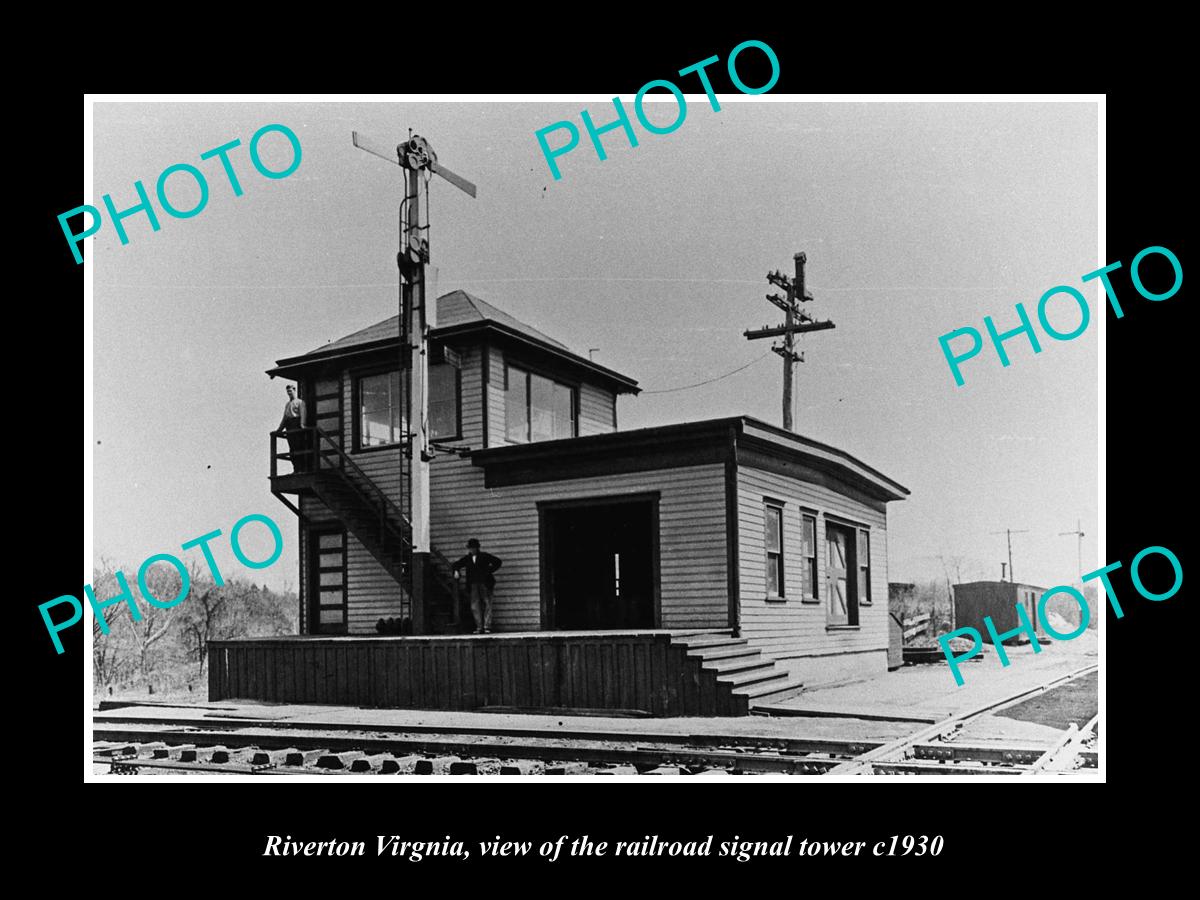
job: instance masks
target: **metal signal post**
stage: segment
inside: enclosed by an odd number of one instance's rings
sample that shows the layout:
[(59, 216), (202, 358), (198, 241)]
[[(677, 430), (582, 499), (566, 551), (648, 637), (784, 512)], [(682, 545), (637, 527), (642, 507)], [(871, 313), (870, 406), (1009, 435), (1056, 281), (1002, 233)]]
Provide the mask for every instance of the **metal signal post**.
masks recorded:
[[(420, 192), (422, 172), (437, 174), (474, 198), (477, 192), (475, 185), (440, 165), (428, 141), (416, 134), (393, 148), (352, 132), (353, 145), (405, 169), (405, 195), (400, 210), (400, 243), (397, 261), (401, 277), (400, 304), (401, 352), (400, 369), (409, 371), (407, 404), (410, 435), (409, 439), (412, 561), (410, 566), (413, 634), (425, 631), (426, 593), (430, 563), (430, 521), (428, 407), (428, 330), (425, 267), (429, 260), (429, 222), (421, 220)], [(401, 466), (403, 470), (404, 448), (401, 444)]]

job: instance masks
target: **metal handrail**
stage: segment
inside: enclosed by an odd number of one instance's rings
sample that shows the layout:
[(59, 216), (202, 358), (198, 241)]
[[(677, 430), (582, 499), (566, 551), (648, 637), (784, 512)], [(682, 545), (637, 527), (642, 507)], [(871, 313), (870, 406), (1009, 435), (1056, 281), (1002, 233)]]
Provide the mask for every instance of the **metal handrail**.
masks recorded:
[[(383, 511), (389, 508), (411, 533), (412, 524), (405, 514), (332, 437), (317, 426), (302, 426), (302, 431), (311, 432), (315, 434), (335, 451), (340, 463), (339, 468), (344, 469), (347, 463), (371, 489), (377, 496), (381, 511), (381, 527), (386, 523), (391, 525)], [(272, 441), (272, 459), (271, 476), (276, 477), (276, 458), (280, 456), (291, 459), (291, 454), (277, 454), (275, 438), (288, 435), (286, 431), (276, 431), (271, 433)], [(430, 547), (430, 554), (448, 570), (452, 570), (453, 563), (435, 548)], [(443, 588), (450, 592), (457, 589), (457, 585), (451, 580), (443, 578), (438, 575)], [(361, 486), (350, 478), (343, 479), (370, 503), (371, 499), (365, 496)], [(320, 458), (324, 457), (328, 454), (319, 448), (303, 452)], [(411, 547), (413, 542), (400, 530), (399, 537), (404, 545)]]
[[(350, 465), (371, 487), (411, 532), (412, 526), (411, 522), (403, 512), (354, 461), (338, 443), (334, 442), (330, 435), (324, 432), (317, 426), (309, 426), (334, 449), (342, 460)], [(431, 546), (429, 553), (449, 569), (453, 567), (451, 561), (435, 548)], [(411, 539), (401, 535), (406, 544), (411, 545)], [(351, 481), (351, 486), (358, 486)]]

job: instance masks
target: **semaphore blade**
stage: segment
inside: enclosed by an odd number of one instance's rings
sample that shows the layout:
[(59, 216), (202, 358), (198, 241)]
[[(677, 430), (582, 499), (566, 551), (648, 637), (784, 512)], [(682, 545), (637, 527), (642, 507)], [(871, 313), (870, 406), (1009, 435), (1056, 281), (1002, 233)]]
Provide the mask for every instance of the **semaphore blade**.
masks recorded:
[(352, 131), (352, 139), (354, 146), (388, 161), (399, 166), (399, 155), (396, 145), (388, 147), (362, 135), (356, 131)]
[(431, 170), (445, 179), (474, 198), (477, 196), (477, 190), (475, 185), (441, 165), (433, 161), (430, 166)]

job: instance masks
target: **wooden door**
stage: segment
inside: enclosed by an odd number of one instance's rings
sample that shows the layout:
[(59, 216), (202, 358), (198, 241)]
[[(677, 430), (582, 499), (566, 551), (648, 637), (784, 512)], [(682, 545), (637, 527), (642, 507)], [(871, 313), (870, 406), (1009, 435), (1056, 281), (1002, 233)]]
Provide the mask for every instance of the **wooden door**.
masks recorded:
[(852, 536), (850, 532), (842, 527), (827, 523), (826, 531), (827, 545), (827, 557), (826, 576), (828, 604), (828, 620), (830, 624), (855, 624), (856, 618), (852, 593), (853, 589), (848, 577), (850, 569), (849, 549)]

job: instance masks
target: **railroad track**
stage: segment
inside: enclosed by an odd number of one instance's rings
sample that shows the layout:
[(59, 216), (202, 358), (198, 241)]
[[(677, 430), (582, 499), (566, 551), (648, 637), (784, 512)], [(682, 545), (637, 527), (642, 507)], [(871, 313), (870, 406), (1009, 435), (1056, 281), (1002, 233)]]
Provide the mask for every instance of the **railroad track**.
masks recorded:
[(998, 747), (990, 745), (972, 745), (958, 740), (965, 726), (982, 716), (1011, 706), (1065, 685), (1098, 670), (1094, 663), (1037, 686), (955, 715), (906, 737), (875, 747), (858, 757), (831, 768), (824, 775), (988, 775), (1029, 776), (1047, 773), (1064, 773), (1099, 767), (1096, 740), (1098, 733), (1098, 715), (1082, 728), (1072, 723), (1060, 740), (1050, 747)]
[(294, 724), (212, 717), (199, 726), (194, 721), (133, 719), (112, 715), (93, 723), (93, 763), (113, 774), (142, 774), (159, 770), (270, 776), (291, 775), (650, 775), (720, 776), (771, 773), (802, 775), (844, 774), (1027, 774), (1071, 771), (1081, 763), (1095, 767), (1095, 719), (1083, 729), (1071, 728), (1054, 747), (970, 745), (954, 739), (963, 725), (980, 715), (1060, 685), (1095, 669), (1093, 665), (1033, 689), (948, 719), (898, 741), (775, 738), (710, 735), (653, 736), (564, 730), (542, 731), (440, 727), (407, 727), (402, 731), (356, 730), (352, 727), (308, 729)]

